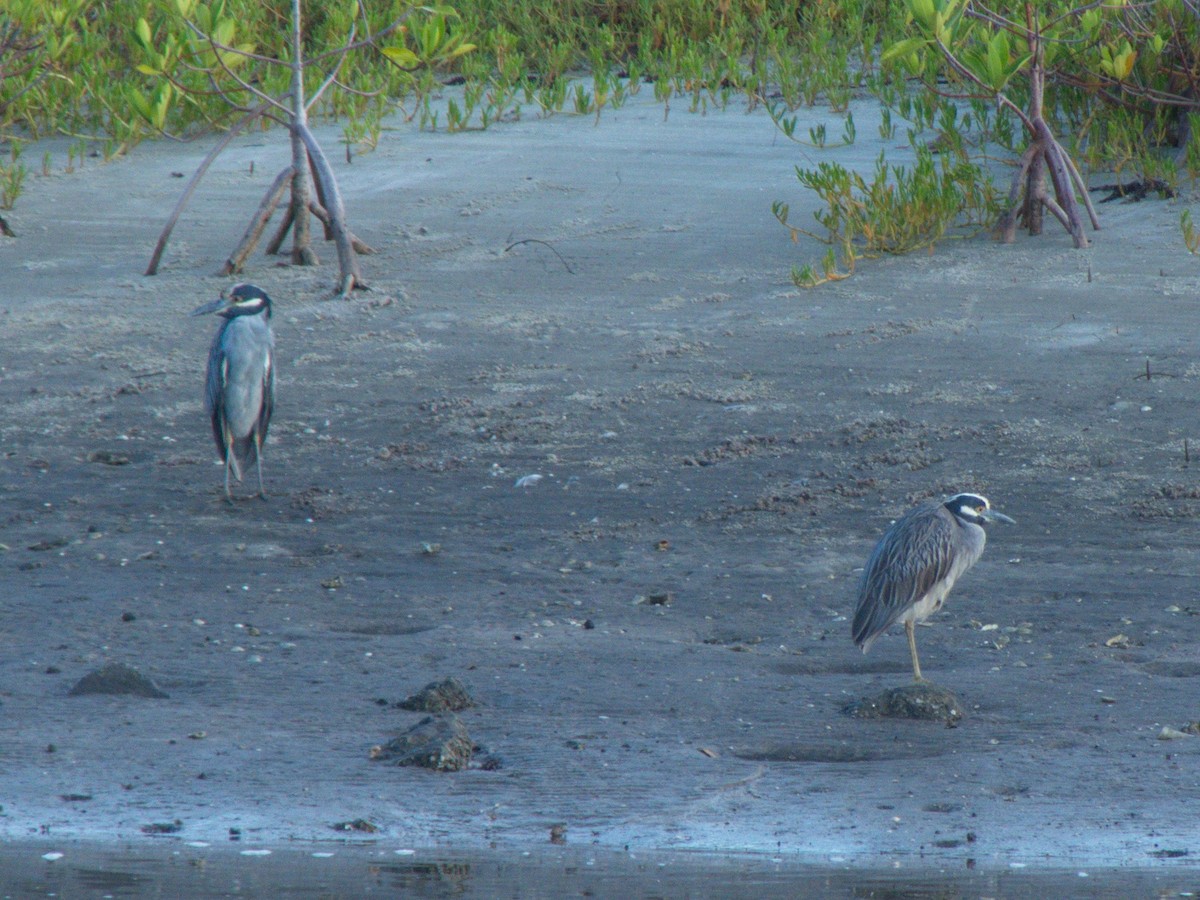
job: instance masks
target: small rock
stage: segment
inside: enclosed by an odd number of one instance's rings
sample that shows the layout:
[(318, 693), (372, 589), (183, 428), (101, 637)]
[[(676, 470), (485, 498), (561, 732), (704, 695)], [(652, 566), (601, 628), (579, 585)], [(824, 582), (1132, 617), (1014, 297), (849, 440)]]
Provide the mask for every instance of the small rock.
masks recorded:
[(359, 818), (354, 820), (339, 822), (332, 825), (331, 828), (337, 831), (346, 832), (356, 832), (374, 834), (380, 830), (378, 826), (366, 819)]
[(901, 718), (949, 722), (959, 720), (964, 714), (963, 708), (955, 695), (947, 690), (927, 682), (921, 682), (887, 690), (873, 698), (864, 698), (849, 705), (843, 709), (847, 714), (861, 718)]
[(121, 466), (128, 465), (130, 461), (129, 457), (123, 454), (107, 450), (96, 450), (89, 452), (87, 458), (88, 462), (98, 463), (111, 466)]
[(158, 688), (154, 682), (130, 666), (118, 663), (111, 663), (82, 677), (69, 691), (69, 696), (77, 696), (93, 694), (122, 695), (132, 695), (158, 699), (166, 699), (170, 696)]
[(183, 827), (183, 822), (178, 819), (171, 822), (150, 823), (141, 827), (142, 832), (148, 834), (174, 834), (180, 832)]
[(636, 603), (641, 605), (664, 606), (670, 606), (674, 600), (674, 594), (670, 591), (660, 591), (638, 596), (635, 600)]
[(418, 692), (397, 703), (397, 707), (412, 711), (420, 711), (432, 713), (457, 712), (477, 705), (463, 684), (456, 678), (450, 677), (438, 682), (431, 682)]
[(474, 747), (465, 727), (457, 717), (451, 714), (447, 716), (427, 716), (406, 732), (394, 738), (385, 745), (373, 747), (370, 753), (370, 759), (391, 762), (400, 766), (418, 766), (439, 771), (458, 771), (467, 768), (470, 763)]
[(68, 538), (63, 537), (57, 537), (59, 538), (45, 539), (28, 546), (29, 550), (37, 552), (45, 552), (66, 546), (70, 543)]

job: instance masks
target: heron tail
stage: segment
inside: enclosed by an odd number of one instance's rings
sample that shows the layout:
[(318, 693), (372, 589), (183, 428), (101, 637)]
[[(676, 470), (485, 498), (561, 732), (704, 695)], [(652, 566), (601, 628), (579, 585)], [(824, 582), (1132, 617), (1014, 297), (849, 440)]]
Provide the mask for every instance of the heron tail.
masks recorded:
[(233, 439), (231, 443), (231, 453), (226, 461), (232, 463), (232, 473), (239, 483), (242, 479), (244, 470), (255, 463), (258, 458), (258, 449), (253, 434), (244, 437)]

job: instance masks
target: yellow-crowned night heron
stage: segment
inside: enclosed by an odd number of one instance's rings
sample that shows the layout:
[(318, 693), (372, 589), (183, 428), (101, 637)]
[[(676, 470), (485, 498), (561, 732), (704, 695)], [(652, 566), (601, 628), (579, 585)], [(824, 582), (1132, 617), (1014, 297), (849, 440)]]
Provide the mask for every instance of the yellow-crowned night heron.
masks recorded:
[(265, 498), (261, 465), (262, 446), (266, 438), (274, 401), (274, 335), (270, 326), (271, 300), (265, 292), (252, 284), (242, 283), (234, 286), (227, 294), (194, 310), (190, 315), (197, 316), (215, 312), (225, 319), (212, 344), (208, 358), (205, 401), (218, 451), (225, 464), (225, 492), (231, 504), (230, 473), (241, 482), (244, 468), (252, 462), (257, 466), (260, 497)]
[(914, 626), (940, 609), (957, 579), (979, 559), (985, 547), (986, 537), (983, 525), (991, 520), (1014, 524), (1012, 519), (992, 509), (986, 497), (961, 492), (945, 500), (923, 504), (908, 512), (891, 526), (875, 548), (864, 570), (852, 626), (852, 639), (865, 653), (879, 636), (896, 622), (902, 622), (907, 633), (915, 680), (923, 681), (915, 643)]

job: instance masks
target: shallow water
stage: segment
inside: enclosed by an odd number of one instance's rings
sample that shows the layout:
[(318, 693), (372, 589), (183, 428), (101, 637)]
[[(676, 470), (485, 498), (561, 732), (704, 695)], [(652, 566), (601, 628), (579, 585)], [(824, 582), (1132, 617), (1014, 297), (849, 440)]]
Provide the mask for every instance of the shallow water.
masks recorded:
[(556, 848), (551, 852), (491, 852), (468, 854), (363, 846), (335, 846), (237, 849), (164, 844), (120, 849), (66, 845), (54, 850), (49, 843), (20, 843), (0, 848), (0, 897), (218, 898), (225, 897), (352, 897), (403, 896), (407, 898), (538, 897), (686, 897), (759, 898), (816, 896), (837, 898), (1130, 897), (1186, 897), (1200, 894), (1200, 867), (1181, 865), (1115, 870), (1041, 869), (879, 869), (817, 865), (781, 858), (687, 854), (635, 854)]

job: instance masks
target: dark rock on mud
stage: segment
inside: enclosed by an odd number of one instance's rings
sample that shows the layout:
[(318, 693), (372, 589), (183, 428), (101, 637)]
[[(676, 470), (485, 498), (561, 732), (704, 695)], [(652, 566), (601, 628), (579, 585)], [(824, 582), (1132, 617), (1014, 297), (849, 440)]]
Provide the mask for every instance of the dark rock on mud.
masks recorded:
[(77, 696), (93, 694), (122, 695), (133, 695), (156, 699), (168, 699), (169, 695), (163, 691), (149, 678), (134, 668), (121, 663), (110, 663), (83, 676), (69, 691), (69, 696)]
[(28, 546), (29, 550), (37, 552), (45, 552), (63, 547), (68, 546), (71, 541), (65, 537), (55, 537), (57, 538), (44, 539)]
[(183, 822), (178, 819), (171, 822), (160, 822), (150, 823), (142, 826), (141, 831), (146, 834), (175, 834), (180, 832), (183, 827)]
[(380, 827), (367, 819), (359, 818), (357, 819), (335, 823), (330, 827), (334, 830), (344, 832), (353, 832), (373, 834), (379, 832)]
[(476, 706), (476, 702), (462, 683), (453, 676), (438, 682), (431, 682), (418, 692), (395, 704), (398, 708), (431, 713), (455, 712)]
[(457, 717), (451, 714), (446, 716), (427, 716), (406, 732), (394, 738), (386, 744), (372, 748), (370, 759), (387, 761), (400, 766), (418, 766), (439, 771), (461, 771), (469, 766), (473, 752), (473, 744), (464, 725)]
[(863, 698), (847, 706), (844, 711), (851, 716), (861, 718), (899, 718), (953, 722), (961, 720), (964, 712), (959, 700), (952, 692), (928, 682), (921, 682), (886, 690), (876, 696)]
[(90, 452), (87, 456), (88, 461), (105, 465), (114, 466), (121, 466), (128, 465), (130, 461), (129, 457), (123, 454), (105, 450), (96, 450)]

